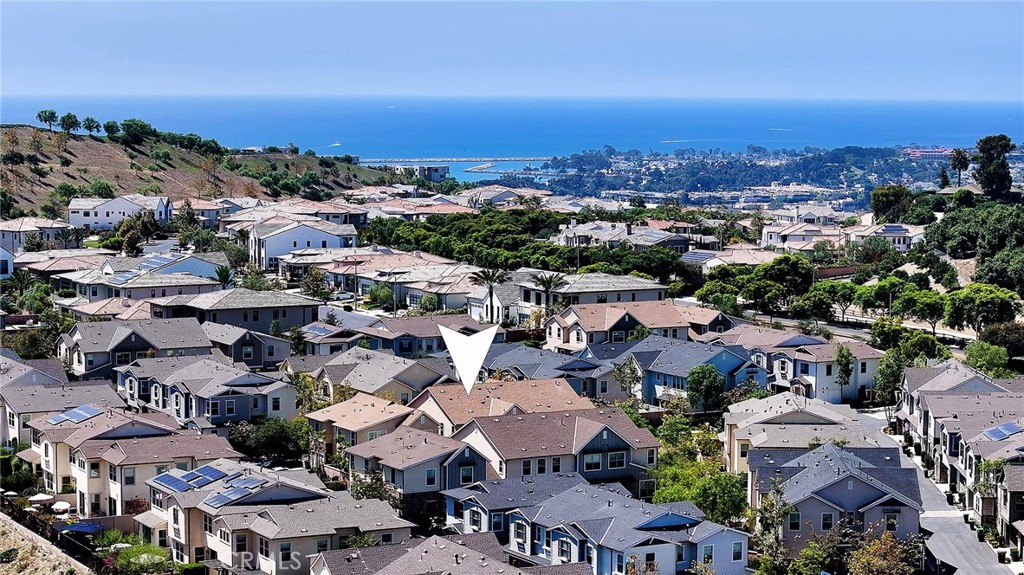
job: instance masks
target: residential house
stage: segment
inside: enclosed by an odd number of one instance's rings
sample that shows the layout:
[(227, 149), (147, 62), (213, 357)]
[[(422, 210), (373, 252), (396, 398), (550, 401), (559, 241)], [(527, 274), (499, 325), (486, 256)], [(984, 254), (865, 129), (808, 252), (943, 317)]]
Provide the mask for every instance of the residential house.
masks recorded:
[(912, 246), (924, 240), (925, 226), (917, 226), (906, 224), (878, 224), (876, 225), (867, 225), (855, 226), (845, 229), (848, 243), (855, 244), (872, 237), (880, 238), (886, 241), (898, 252), (904, 253), (910, 250)]
[(199, 198), (190, 198), (177, 202), (173, 209), (180, 210), (186, 200), (193, 210), (198, 220), (199, 225), (201, 229), (217, 230), (219, 219), (221, 213), (226, 213), (226, 208), (224, 203), (216, 200), (207, 200)]
[[(833, 342), (778, 349), (774, 356), (775, 386), (785, 387), (787, 382), (795, 393), (835, 403), (847, 401), (862, 401), (872, 399), (874, 390), (874, 377), (883, 352), (858, 340), (842, 343)], [(842, 366), (836, 362), (839, 346), (845, 346), (851, 353), (853, 357), (849, 382), (841, 387), (837, 377)]]
[(224, 252), (201, 252), (192, 254), (178, 253), (145, 254), (138, 258), (108, 258), (99, 268), (106, 274), (114, 274), (127, 271), (136, 270), (146, 272), (156, 272), (164, 274), (180, 274), (185, 273), (204, 278), (216, 278), (218, 267), (231, 265)]
[(855, 531), (891, 532), (898, 540), (919, 534), (919, 521), (923, 508), (917, 468), (902, 467), (898, 448), (849, 449), (827, 443), (810, 451), (792, 450), (771, 452), (766, 458), (755, 451), (751, 455), (751, 477), (752, 507), (758, 507), (775, 482), (780, 482), (783, 500), (793, 506), (782, 529), (785, 547), (795, 553), (818, 536), (841, 524)]
[(548, 379), (544, 380), (489, 380), (473, 385), (468, 394), (461, 383), (433, 385), (423, 390), (408, 406), (416, 411), (410, 416), (405, 425), (433, 431), (445, 436), (451, 436), (477, 417), (516, 415), (524, 413), (551, 413), (594, 408), (593, 403), (589, 399), (579, 396), (577, 391), (563, 379)]
[(506, 513), (512, 536), (507, 547), (510, 557), (529, 564), (544, 565), (559, 565), (581, 561), (588, 564), (595, 575), (620, 575), (640, 571), (651, 574), (672, 575), (686, 571), (697, 561), (707, 562), (719, 575), (746, 575), (747, 569), (748, 534), (707, 520), (703, 513), (690, 502), (655, 505), (630, 498), (615, 488), (579, 485), (532, 506), (523, 506)]
[(1024, 545), (1024, 465), (1011, 464), (1005, 466), (1002, 470), (1002, 477), (997, 486), (998, 513), (997, 522), (997, 527), (1005, 542), (1021, 552)]
[[(57, 241), (61, 232), (76, 226), (61, 221), (35, 217), (21, 217), (18, 218), (0, 221), (0, 247), (12, 255), (21, 251), (27, 235), (36, 233), (43, 241)], [(8, 269), (8, 273), (13, 272), (13, 265)]]
[(590, 485), (585, 479), (573, 472), (538, 475), (528, 478), (480, 480), (471, 484), (454, 486), (442, 491), (446, 504), (446, 526), (461, 533), (493, 533), (501, 544), (507, 545), (509, 541), (509, 525), (506, 519), (507, 514), (515, 509), (537, 505), (571, 488)]
[(623, 246), (627, 246), (636, 251), (645, 251), (655, 247), (675, 250), (680, 253), (686, 253), (689, 243), (688, 238), (675, 233), (643, 226), (637, 226), (629, 222), (623, 223), (596, 221), (578, 224), (573, 217), (568, 225), (560, 225), (559, 234), (549, 240), (557, 245), (575, 247), (601, 246), (613, 249)]
[[(547, 379), (565, 379), (577, 394), (587, 397), (599, 397), (608, 402), (613, 402), (630, 396), (621, 387), (615, 376), (615, 364), (606, 358), (580, 355), (575, 357), (559, 353), (516, 344), (492, 344), (485, 357), (481, 375), (478, 381), (491, 377), (499, 380), (516, 379), (536, 380)], [(608, 345), (617, 349), (626, 349), (626, 344)], [(620, 352), (613, 354), (613, 358), (618, 356)], [(631, 345), (636, 342), (626, 342)]]
[[(41, 487), (52, 494), (75, 486), (79, 511), (83, 515), (104, 515), (115, 508), (110, 504), (109, 473), (110, 463), (101, 459), (100, 455), (90, 451), (91, 460), (78, 450), (91, 441), (106, 441), (108, 446), (118, 441), (128, 446), (131, 441), (146, 437), (167, 436), (177, 432), (178, 426), (163, 414), (132, 414), (101, 404), (86, 403), (57, 414), (37, 417), (28, 423), (32, 432), (31, 453), (19, 455), (31, 463), (40, 464), (42, 469)], [(154, 459), (159, 459), (155, 454), (149, 454)]]
[(410, 407), (385, 399), (357, 391), (354, 397), (309, 413), (305, 415), (315, 432), (324, 434), (310, 446), (312, 466), (316, 467), (333, 462), (337, 453), (339, 457), (347, 446), (359, 445), (395, 431), (413, 411)]
[(583, 563), (543, 567), (519, 568), (507, 563), (507, 554), (491, 533), (476, 533), (444, 536), (431, 536), (425, 539), (415, 539), (399, 544), (328, 551), (311, 558), (310, 575), (433, 575), (441, 573), (448, 575), (592, 575), (590, 567)]
[(733, 326), (732, 320), (717, 310), (697, 306), (675, 305), (668, 300), (625, 303), (585, 304), (571, 306), (546, 321), (547, 343), (545, 348), (567, 353), (577, 353), (593, 343), (622, 343), (634, 337), (641, 325), (651, 334), (674, 339), (688, 340), (691, 330), (695, 334), (726, 331)]
[(791, 208), (768, 210), (765, 214), (772, 218), (773, 223), (777, 225), (789, 225), (802, 223), (828, 226), (837, 225), (856, 214), (849, 212), (843, 212), (837, 211), (830, 206), (797, 205)]
[(519, 284), (523, 282), (528, 282), (533, 275), (547, 273), (543, 270), (531, 268), (521, 268), (514, 271), (507, 272), (508, 277), (505, 282), (494, 285), (490, 290), (485, 286), (477, 286), (467, 296), (467, 312), (470, 317), (483, 321), (492, 321), (505, 324), (509, 323), (519, 325), (521, 313), (519, 307), (523, 291)]
[(68, 220), (72, 226), (89, 229), (110, 230), (116, 228), (121, 221), (143, 210), (148, 210), (152, 211), (157, 222), (164, 226), (172, 219), (174, 211), (170, 198), (162, 196), (144, 196), (137, 193), (108, 199), (88, 197), (84, 198), (77, 197), (70, 200), (68, 208), (69, 216)]
[(149, 300), (153, 318), (196, 318), (199, 323), (212, 322), (235, 326), (262, 333), (270, 333), (276, 321), (282, 332), (296, 326), (301, 327), (317, 320), (320, 301), (301, 295), (278, 291), (255, 291), (244, 288), (233, 288), (210, 293), (162, 297)]
[(114, 273), (107, 273), (102, 269), (85, 269), (55, 275), (52, 280), (63, 288), (73, 289), (79, 296), (74, 305), (114, 298), (137, 300), (178, 295), (197, 295), (221, 290), (220, 282), (210, 277), (197, 276), (190, 273), (164, 273), (156, 271), (144, 271), (136, 269)]
[(213, 346), (197, 321), (191, 318), (134, 321), (82, 322), (77, 324), (67, 333), (60, 336), (57, 343), (58, 358), (71, 366), (71, 372), (81, 379), (108, 379), (114, 367), (126, 365), (140, 358), (209, 355)]
[(264, 269), (277, 269), (277, 258), (299, 248), (318, 248), (322, 249), (356, 247), (357, 235), (356, 228), (350, 224), (339, 224), (321, 220), (295, 221), (281, 217), (276, 217), (252, 225), (249, 240), (249, 251), (251, 260)]
[(471, 445), (488, 459), (491, 468), (487, 475), (502, 478), (528, 477), (550, 473), (575, 472), (591, 482), (626, 482), (644, 497), (653, 495), (654, 483), (648, 476), (648, 470), (656, 466), (659, 443), (647, 428), (639, 428), (618, 407), (549, 413), (545, 412), (495, 416), (482, 415), (475, 418), (452, 436)]
[(277, 417), (290, 420), (298, 415), (295, 387), (270, 375), (239, 369), (208, 358), (201, 358), (193, 362), (184, 361), (169, 368), (157, 367), (164, 359), (142, 359), (118, 370), (118, 386), (126, 390), (129, 403), (153, 411), (160, 411), (171, 416), (182, 426), (202, 432), (227, 434), (226, 425), (247, 421), (256, 417)]
[(348, 492), (328, 492), (316, 475), (303, 471), (265, 472), (256, 466), (220, 459), (191, 471), (174, 468), (149, 480), (151, 510), (134, 517), (144, 541), (169, 547), (174, 563), (217, 561), (218, 568), (261, 572), (268, 575), (305, 574), (309, 573), (309, 556), (344, 547), (347, 537), (367, 534), (383, 544), (402, 542), (410, 537), (411, 523), (398, 517), (397, 512), (385, 502), (374, 499), (355, 500)]
[[(806, 449), (812, 441), (826, 441), (833, 438), (843, 437), (849, 432), (857, 433), (863, 438), (864, 434), (855, 411), (847, 405), (829, 403), (822, 400), (798, 396), (790, 392), (784, 392), (762, 399), (750, 399), (727, 406), (724, 415), (724, 431), (719, 437), (723, 446), (723, 461), (726, 470), (731, 473), (745, 473), (748, 469), (749, 450), (758, 449), (763, 453), (768, 453), (769, 438), (775, 437), (773, 444), (783, 443), (783, 449)], [(786, 447), (790, 436), (802, 437), (794, 445)]]
[[(489, 329), (492, 325), (479, 322), (467, 316), (457, 315), (437, 315), (433, 316), (410, 316), (399, 318), (380, 318), (362, 327), (356, 328), (355, 332), (362, 335), (373, 349), (385, 350), (401, 356), (410, 356), (418, 354), (430, 354), (447, 349), (439, 327), (442, 326), (465, 335), (470, 335)], [(505, 329), (499, 326), (493, 341), (500, 344), (504, 341)]]
[(683, 264), (699, 268), (705, 276), (713, 268), (722, 265), (738, 265), (738, 264), (755, 266), (771, 262), (782, 255), (782, 253), (756, 248), (729, 248), (721, 251), (699, 250), (692, 250), (681, 256), (680, 260)]
[(201, 326), (216, 350), (217, 349), (233, 362), (244, 364), (252, 370), (264, 370), (275, 369), (285, 359), (291, 355), (291, 341), (283, 337), (278, 337), (239, 327), (207, 321)]
[[(656, 281), (632, 276), (620, 276), (602, 273), (565, 274), (564, 285), (552, 291), (551, 299), (559, 298), (567, 305), (619, 302), (658, 301), (665, 299), (666, 288)], [(546, 292), (534, 283), (531, 277), (517, 283), (522, 291), (519, 307), (520, 322), (526, 321), (534, 310), (544, 310), (555, 305), (555, 301), (548, 302)]]
[(0, 374), (0, 377), (6, 376), (13, 371), (15, 375), (19, 374), (17, 383), (10, 383), (0, 387), (0, 414), (3, 418), (2, 431), (2, 444), (15, 446), (19, 442), (28, 443), (31, 439), (31, 430), (28, 425), (31, 420), (44, 416), (52, 415), (73, 407), (87, 403), (91, 403), (108, 408), (121, 408), (124, 403), (107, 381), (87, 381), (70, 383), (65, 379), (61, 381), (31, 367), (26, 371), (23, 366), (12, 366), (4, 362), (10, 371)]
[(924, 398), (930, 395), (988, 393), (1005, 393), (1011, 391), (1006, 387), (1000, 385), (983, 373), (957, 360), (949, 360), (941, 364), (930, 367), (905, 367), (898, 400), (899, 409), (895, 415), (897, 431), (909, 435), (919, 447), (931, 445), (935, 434), (930, 432), (929, 415), (923, 403)]
[(0, 246), (0, 279), (6, 279), (14, 272), (14, 255), (11, 251), (4, 247)]
[[(696, 341), (732, 346), (740, 346), (746, 350), (755, 364), (765, 368), (768, 373), (769, 387), (773, 386), (776, 380), (775, 369), (776, 356), (781, 350), (795, 348), (801, 346), (823, 344), (827, 343), (826, 339), (816, 336), (809, 336), (794, 330), (782, 330), (750, 324), (740, 324), (722, 333), (706, 333), (692, 336)], [(788, 390), (788, 386), (781, 386), (778, 391)]]
[(344, 449), (348, 459), (349, 480), (354, 481), (380, 472), (385, 483), (402, 500), (403, 516), (421, 524), (444, 514), (442, 490), (458, 486), (468, 486), (486, 477), (487, 460), (472, 447), (463, 442), (431, 432), (399, 426), (395, 431)]
[(355, 331), (354, 328), (361, 328), (377, 320), (373, 317), (351, 312), (340, 312), (347, 316), (336, 324), (331, 324), (324, 322), (315, 322), (301, 328), (301, 332), (305, 341), (305, 351), (307, 355), (325, 356), (349, 350), (356, 346), (365, 336)]
[(700, 365), (711, 365), (723, 376), (726, 389), (750, 381), (764, 388), (768, 379), (766, 370), (752, 361), (746, 350), (739, 346), (727, 346), (684, 341), (652, 335), (629, 347), (617, 358), (611, 361), (615, 365), (629, 364), (639, 377), (632, 390), (624, 390), (652, 405), (670, 402), (675, 396), (687, 396), (687, 376), (692, 369)]
[(258, 198), (242, 197), (223, 197), (212, 200), (222, 207), (220, 214), (233, 214), (241, 210), (264, 206), (264, 201)]
[(808, 223), (797, 223), (780, 226), (765, 226), (761, 233), (760, 246), (764, 248), (770, 247), (783, 252), (810, 254), (814, 251), (815, 245), (821, 242), (827, 242), (831, 243), (830, 251), (837, 251), (845, 242), (845, 235), (843, 229), (837, 226), (825, 226)]
[(355, 347), (329, 360), (321, 367), (311, 374), (320, 385), (324, 397), (333, 398), (336, 390), (348, 388), (360, 392), (381, 397), (388, 397), (405, 405), (426, 387), (444, 381), (449, 381), (449, 374), (433, 366), (429, 363), (397, 356), (380, 351)]
[[(352, 250), (351, 254), (338, 255), (329, 261), (318, 263), (311, 261), (312, 257), (296, 260), (295, 265), (316, 265), (325, 271), (328, 282), (336, 289), (366, 296), (372, 287), (378, 283), (386, 283), (392, 290), (395, 301), (400, 302), (405, 301), (404, 282), (421, 281), (429, 281), (434, 275), (452, 277), (452, 273), (445, 273), (445, 269), (453, 269), (464, 272), (466, 267), (454, 265), (458, 262), (422, 251), (403, 252), (384, 247), (373, 246), (369, 248), (359, 248)], [(428, 274), (419, 269), (426, 266), (432, 267), (432, 274)], [(432, 266), (443, 266), (438, 268)]]

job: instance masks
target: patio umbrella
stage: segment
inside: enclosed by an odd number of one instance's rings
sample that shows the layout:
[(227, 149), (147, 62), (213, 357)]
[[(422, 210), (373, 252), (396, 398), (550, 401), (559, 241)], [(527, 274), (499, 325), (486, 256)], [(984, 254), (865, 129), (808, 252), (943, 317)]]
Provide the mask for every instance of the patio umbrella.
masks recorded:
[(110, 546), (110, 550), (115, 550), (124, 549), (132, 547), (132, 545), (127, 543), (115, 543)]
[(61, 512), (68, 511), (72, 505), (70, 503), (63, 501), (58, 501), (51, 506), (52, 511)]
[(36, 502), (49, 501), (47, 500), (53, 499), (53, 496), (48, 494), (43, 493), (39, 493), (28, 497), (28, 501), (35, 503)]
[(33, 507), (30, 506), (25, 508), (25, 511), (30, 512), (39, 512), (37, 511), (39, 510), (34, 507)]
[(13, 497), (19, 495), (15, 492), (11, 491), (8, 491), (3, 493), (3, 496), (8, 497)]

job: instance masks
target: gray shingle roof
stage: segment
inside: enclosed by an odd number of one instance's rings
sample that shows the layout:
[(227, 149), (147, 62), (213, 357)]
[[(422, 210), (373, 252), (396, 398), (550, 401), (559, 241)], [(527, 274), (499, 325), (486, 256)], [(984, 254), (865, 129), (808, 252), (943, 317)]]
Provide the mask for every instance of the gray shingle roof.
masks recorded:
[(87, 381), (64, 385), (41, 385), (9, 386), (0, 390), (0, 396), (11, 409), (20, 414), (58, 412), (85, 404), (94, 404), (103, 408), (112, 407), (116, 408), (124, 406), (124, 401), (107, 381)]
[(275, 308), (305, 306), (319, 306), (319, 301), (305, 296), (279, 291), (256, 291), (243, 288), (233, 288), (223, 290), (194, 295), (182, 295), (151, 299), (152, 303), (161, 307), (172, 306), (187, 306), (195, 309), (210, 310), (269, 308)]
[(381, 464), (394, 469), (401, 470), (441, 457), (447, 458), (468, 446), (463, 442), (433, 433), (408, 427), (398, 427), (395, 431), (348, 448), (347, 453), (368, 459), (372, 458), (379, 460)]
[(210, 341), (195, 318), (179, 318), (130, 321), (88, 322), (78, 323), (69, 334), (71, 339), (75, 341), (85, 353), (110, 351), (119, 343), (134, 333), (154, 346), (157, 350), (212, 347)]
[(589, 485), (588, 481), (575, 473), (559, 473), (555, 474), (536, 475), (529, 479), (503, 479), (479, 482), (464, 488), (454, 488), (441, 492), (445, 495), (461, 501), (472, 499), (491, 512), (536, 505), (558, 494), (578, 485)]

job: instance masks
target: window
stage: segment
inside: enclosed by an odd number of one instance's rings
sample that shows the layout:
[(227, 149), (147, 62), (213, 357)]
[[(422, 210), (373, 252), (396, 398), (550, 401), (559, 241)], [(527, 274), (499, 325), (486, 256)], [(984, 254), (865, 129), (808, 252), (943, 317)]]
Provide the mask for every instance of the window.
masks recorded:
[(393, 540), (393, 534), (389, 533), (385, 533), (381, 535), (381, 539), (380, 541), (382, 545), (387, 545), (392, 544)]
[(253, 320), (253, 322), (258, 322), (259, 320), (259, 310), (253, 310), (252, 314)]
[(166, 472), (167, 470), (167, 466), (157, 466), (156, 469), (156, 475), (159, 475)]
[(173, 507), (172, 510), (172, 524), (176, 526), (179, 524), (179, 510), (177, 507)]
[(732, 543), (732, 562), (741, 561), (743, 557), (743, 541), (736, 541)]
[(276, 397), (274, 397), (271, 401), (271, 410), (274, 411), (279, 411), (280, 409), (280, 398)]
[(8, 423), (9, 427), (14, 428), (16, 428), (16, 420), (15, 416), (13, 412), (9, 412), (8, 415)]
[(584, 471), (599, 471), (601, 468), (601, 454), (585, 454), (584, 457)]
[(218, 537), (222, 542), (226, 543), (230, 543), (230, 534), (228, 530), (223, 528), (218, 530)]
[(432, 468), (426, 470), (425, 475), (425, 481), (427, 486), (435, 486), (437, 482), (436, 473), (436, 469)]
[(788, 516), (788, 529), (791, 531), (800, 531), (800, 521), (801, 517), (799, 512), (791, 512)]
[(89, 462), (89, 478), (100, 478), (100, 462)]
[(481, 531), (482, 527), (482, 513), (476, 509), (471, 509), (470, 514), (469, 522), (470, 526), (473, 531)]
[(460, 469), (460, 485), (467, 485), (473, 483), (474, 479), (474, 470), (473, 466), (461, 466)]
[(267, 348), (267, 356), (270, 357), (275, 357), (275, 346), (273, 345), (268, 345)]
[(745, 443), (744, 443), (740, 445), (740, 457), (745, 459), (748, 455), (749, 449), (749, 445)]
[(254, 350), (253, 346), (250, 345), (242, 347), (242, 354), (243, 360), (249, 360), (253, 359), (254, 355)]
[(601, 380), (600, 383), (600, 393), (604, 394), (608, 392), (608, 384), (607, 380)]
[(377, 430), (368, 432), (368, 440), (372, 440), (380, 437), (386, 435), (386, 430)]
[(290, 542), (279, 543), (279, 564), (283, 566), (287, 562), (291, 562), (291, 546)]
[(235, 400), (228, 400), (225, 402), (226, 408), (226, 415), (235, 415)]
[(898, 524), (898, 513), (885, 513), (885, 525), (886, 531), (890, 531), (893, 532), (897, 530)]
[(621, 553), (615, 553), (615, 560), (616, 564), (615, 567), (615, 572), (620, 574), (625, 572), (625, 556)]
[(827, 531), (833, 528), (834, 522), (834, 514), (830, 512), (822, 513), (821, 522), (821, 531)]
[(151, 503), (153, 507), (159, 508), (163, 509), (163, 494), (155, 489), (151, 493)]
[(270, 558), (269, 543), (267, 540), (260, 536), (259, 541), (259, 551), (258, 549), (259, 556), (266, 558)]
[(514, 524), (513, 531), (514, 535), (513, 536), (516, 541), (522, 542), (526, 542), (526, 535), (527, 529), (525, 524), (521, 522), (517, 522)]
[(326, 539), (318, 539), (316, 542), (316, 553), (322, 553), (328, 550), (328, 545), (329, 541)]
[(613, 452), (608, 454), (608, 469), (621, 469), (625, 468), (625, 452)]
[(212, 524), (213, 520), (212, 517), (204, 513), (203, 516), (203, 529), (204, 533), (213, 534), (213, 529)]
[(552, 473), (559, 473), (560, 471), (561, 457), (553, 457), (551, 460), (551, 469)]
[(860, 362), (860, 373), (865, 374), (867, 370), (867, 363), (865, 362)]
[(220, 402), (211, 400), (208, 403), (209, 411), (210, 416), (219, 416), (220, 412)]
[(648, 449), (647, 454), (647, 462), (648, 466), (652, 466), (656, 464), (657, 450), (655, 449)]
[(539, 458), (537, 461), (537, 474), (545, 474), (547, 471), (547, 460), (543, 458)]
[(612, 334), (612, 343), (621, 343), (625, 341), (625, 335), (623, 331), (614, 331)]
[(801, 375), (808, 375), (809, 373), (809, 364), (804, 362), (800, 362), (799, 365), (799, 370)]
[(247, 551), (247, 537), (245, 533), (237, 533), (235, 536), (235, 544), (234, 551), (237, 553), (243, 553)]
[(119, 352), (115, 354), (115, 365), (120, 366), (127, 365), (130, 361), (130, 352)]
[(126, 485), (135, 485), (135, 468), (129, 467), (123, 469), (122, 473), (123, 477), (123, 483)]
[(713, 563), (714, 559), (714, 545), (703, 545), (701, 548), (701, 561), (705, 563)]
[(563, 539), (558, 541), (558, 557), (561, 561), (566, 562), (571, 562), (571, 543), (567, 540)]
[(502, 529), (503, 521), (503, 516), (499, 513), (492, 513), (491, 516), (491, 531), (499, 531)]
[(109, 465), (109, 477), (110, 481), (112, 481), (116, 482), (117, 480), (117, 470), (116, 466), (112, 465)]
[(826, 364), (826, 376), (832, 376), (833, 370), (833, 364), (829, 363), (831, 364)]
[(525, 476), (532, 475), (532, 460), (524, 460), (522, 463), (522, 475)]

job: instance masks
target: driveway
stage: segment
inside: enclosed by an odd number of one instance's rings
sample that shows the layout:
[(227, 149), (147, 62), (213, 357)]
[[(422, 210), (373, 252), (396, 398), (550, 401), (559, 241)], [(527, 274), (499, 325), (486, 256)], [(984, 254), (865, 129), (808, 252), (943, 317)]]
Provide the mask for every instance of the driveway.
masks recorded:
[[(917, 468), (924, 511), (920, 519), (921, 527), (932, 533), (927, 542), (927, 547), (932, 556), (946, 565), (956, 567), (955, 575), (1011, 575), (1013, 571), (1006, 565), (998, 563), (996, 555), (988, 545), (977, 541), (977, 536), (964, 521), (962, 512), (946, 503), (945, 494), (930, 480), (925, 477), (923, 470), (901, 452), (902, 466)], [(863, 413), (858, 416), (865, 429), (875, 432), (879, 446), (900, 447), (897, 442), (882, 432), (885, 422), (883, 413)]]

